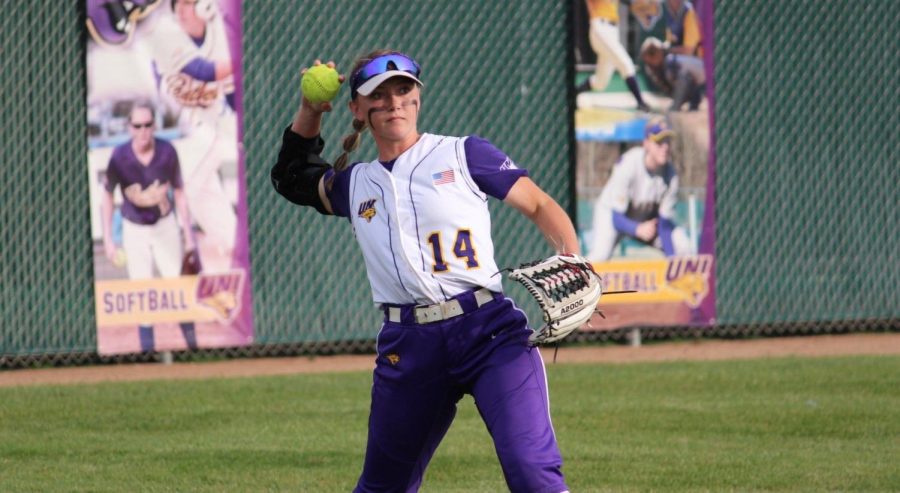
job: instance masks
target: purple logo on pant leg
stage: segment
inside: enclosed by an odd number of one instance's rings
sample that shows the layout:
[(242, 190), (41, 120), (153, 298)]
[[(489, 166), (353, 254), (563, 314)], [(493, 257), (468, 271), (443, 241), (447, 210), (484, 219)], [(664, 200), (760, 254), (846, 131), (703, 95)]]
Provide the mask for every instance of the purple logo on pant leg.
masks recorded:
[(127, 42), (133, 34), (137, 21), (147, 15), (159, 4), (161, 0), (87, 0), (87, 27), (93, 39), (100, 44), (107, 44), (118, 45)]

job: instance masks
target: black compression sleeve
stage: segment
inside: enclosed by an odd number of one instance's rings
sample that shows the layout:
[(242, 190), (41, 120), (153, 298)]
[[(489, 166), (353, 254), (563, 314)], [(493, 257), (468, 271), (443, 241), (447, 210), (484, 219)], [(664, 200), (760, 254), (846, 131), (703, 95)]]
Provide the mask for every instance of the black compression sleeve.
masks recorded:
[(276, 164), (272, 167), (270, 175), (275, 190), (290, 201), (299, 205), (312, 206), (321, 214), (330, 215), (321, 200), (318, 190), (318, 184), (323, 175), (332, 167), (319, 156), (324, 147), (324, 142), (320, 136), (313, 138), (305, 138), (295, 133), (289, 127), (284, 131), (281, 147)]

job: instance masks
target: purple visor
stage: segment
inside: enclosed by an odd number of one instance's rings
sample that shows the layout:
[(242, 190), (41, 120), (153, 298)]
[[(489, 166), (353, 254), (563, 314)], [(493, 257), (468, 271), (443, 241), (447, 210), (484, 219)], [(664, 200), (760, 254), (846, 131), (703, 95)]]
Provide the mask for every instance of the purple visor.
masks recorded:
[(421, 70), (417, 62), (411, 58), (401, 53), (395, 52), (379, 56), (371, 60), (354, 72), (350, 79), (351, 93), (351, 98), (355, 98), (357, 93), (367, 96), (386, 80), (392, 77), (399, 76), (408, 78), (420, 85), (424, 85), (418, 78)]

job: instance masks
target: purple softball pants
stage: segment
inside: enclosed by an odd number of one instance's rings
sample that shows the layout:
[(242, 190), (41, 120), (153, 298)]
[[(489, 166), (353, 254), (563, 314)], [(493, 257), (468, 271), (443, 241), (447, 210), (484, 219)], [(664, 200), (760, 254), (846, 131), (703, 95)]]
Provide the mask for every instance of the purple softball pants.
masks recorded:
[(355, 492), (416, 492), (421, 484), (426, 467), (454, 418), (457, 404), (465, 393), (471, 394), (492, 438), (509, 489), (514, 492), (558, 493), (567, 490), (561, 470), (562, 462), (549, 414), (549, 402), (543, 362), (538, 349), (526, 344), (530, 332), (525, 314), (509, 299), (495, 292), (493, 300), (478, 308), (470, 291), (457, 297), (466, 313), (441, 322), (416, 324), (411, 310), (404, 309), (403, 322), (385, 321), (377, 341), (377, 358), (373, 381), (367, 449), (363, 470)]

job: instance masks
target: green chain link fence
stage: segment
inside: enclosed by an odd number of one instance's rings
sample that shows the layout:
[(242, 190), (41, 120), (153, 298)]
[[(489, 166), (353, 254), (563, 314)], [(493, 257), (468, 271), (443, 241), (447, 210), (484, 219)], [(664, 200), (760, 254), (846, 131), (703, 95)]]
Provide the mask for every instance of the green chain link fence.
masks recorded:
[[(718, 325), (702, 334), (732, 335), (897, 329), (900, 316), (900, 243), (894, 230), (899, 220), (898, 93), (895, 19), (900, 18), (900, 3), (827, 1), (716, 1)], [(372, 304), (360, 254), (347, 224), (281, 200), (271, 189), (267, 173), (298, 103), (299, 69), (317, 58), (334, 59), (345, 70), (359, 54), (384, 46), (410, 52), (422, 63), (426, 85), (420, 127), (432, 133), (486, 136), (532, 172), (532, 177), (565, 207), (571, 208), (572, 176), (570, 1), (393, 0), (243, 1), (245, 141), (256, 344), (247, 348), (200, 352), (234, 356), (254, 356), (369, 351), (381, 318)], [(96, 355), (91, 241), (87, 190), (83, 10), (79, 2), (11, 1), (0, 14), (0, 82), (4, 168), (0, 182), (3, 245), (0, 249), (0, 367), (140, 360), (148, 356), (101, 358)], [(508, 207), (493, 203), (495, 246), (501, 267), (550, 253), (535, 227)], [(323, 129), (327, 157), (334, 157), (350, 123), (346, 87)], [(644, 328), (647, 337), (668, 337), (694, 332), (679, 328)], [(580, 336), (595, 339), (623, 339), (625, 330)], [(374, 148), (368, 141), (354, 156), (373, 156)]]
[(766, 325), (807, 322), (821, 326), (829, 325), (865, 328), (900, 316), (900, 246), (897, 229), (900, 213), (900, 157), (898, 150), (900, 62), (892, 47), (898, 47), (899, 2), (793, 1), (783, 2), (716, 2), (717, 153), (718, 307), (722, 323)]
[(4, 2), (0, 20), (0, 127), (0, 154), (3, 160), (3, 171), (0, 175), (0, 228), (2, 235), (0, 259), (0, 355), (64, 355), (74, 352), (92, 351), (96, 348), (93, 311), (93, 273), (86, 165), (86, 121), (83, 18), (77, 2), (39, 2), (14, 1)]

